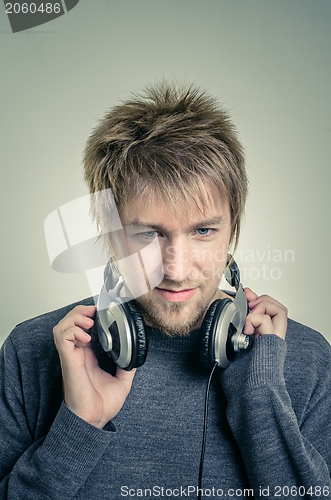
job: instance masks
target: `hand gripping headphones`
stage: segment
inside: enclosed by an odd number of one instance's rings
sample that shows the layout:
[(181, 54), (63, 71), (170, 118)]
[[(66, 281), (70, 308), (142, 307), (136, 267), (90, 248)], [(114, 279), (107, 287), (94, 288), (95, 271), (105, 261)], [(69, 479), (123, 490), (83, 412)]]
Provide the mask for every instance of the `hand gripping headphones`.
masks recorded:
[[(128, 371), (141, 366), (145, 362), (148, 348), (148, 341), (143, 318), (135, 304), (131, 299), (120, 297), (120, 291), (124, 285), (122, 276), (108, 265), (105, 270), (105, 277), (104, 284), (99, 296), (97, 306), (96, 322), (99, 340), (103, 349), (108, 353), (118, 366)], [(243, 330), (248, 309), (245, 293), (240, 282), (240, 274), (236, 262), (232, 261), (225, 270), (225, 277), (229, 284), (237, 290), (233, 301), (228, 298), (215, 300), (210, 306), (206, 313), (200, 329), (200, 360), (205, 367), (212, 368), (216, 361), (219, 367), (224, 368), (228, 366), (238, 352), (250, 349), (252, 342), (252, 337), (244, 334)]]

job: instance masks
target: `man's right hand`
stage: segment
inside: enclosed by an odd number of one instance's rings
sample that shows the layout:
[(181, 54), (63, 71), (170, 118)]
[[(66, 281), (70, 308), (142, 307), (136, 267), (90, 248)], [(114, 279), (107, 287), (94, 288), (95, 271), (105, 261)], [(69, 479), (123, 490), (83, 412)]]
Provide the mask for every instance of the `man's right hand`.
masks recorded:
[(110, 375), (99, 367), (97, 359), (91, 347), (91, 336), (87, 333), (94, 324), (93, 317), (96, 312), (96, 307), (79, 305), (67, 314), (53, 329), (55, 344), (59, 353), (62, 371), (64, 390), (64, 400), (71, 411), (87, 422), (101, 429), (120, 411), (131, 388), (133, 378), (136, 370), (128, 371), (118, 368), (115, 376)]

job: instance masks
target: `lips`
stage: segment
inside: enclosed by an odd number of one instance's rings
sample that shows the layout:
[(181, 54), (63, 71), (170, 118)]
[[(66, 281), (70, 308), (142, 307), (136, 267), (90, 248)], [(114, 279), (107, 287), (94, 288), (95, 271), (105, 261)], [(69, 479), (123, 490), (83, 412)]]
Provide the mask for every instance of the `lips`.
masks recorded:
[(168, 289), (155, 288), (156, 292), (163, 298), (168, 301), (173, 302), (183, 302), (188, 300), (194, 296), (197, 290), (197, 288), (186, 289), (177, 291), (172, 290)]

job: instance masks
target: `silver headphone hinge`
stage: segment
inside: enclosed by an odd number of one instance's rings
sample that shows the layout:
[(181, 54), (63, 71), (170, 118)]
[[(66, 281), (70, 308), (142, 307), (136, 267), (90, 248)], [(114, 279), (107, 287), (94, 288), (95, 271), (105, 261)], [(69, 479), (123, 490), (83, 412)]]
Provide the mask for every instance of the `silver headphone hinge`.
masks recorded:
[(239, 352), (243, 350), (247, 350), (251, 345), (251, 337), (241, 332), (239, 332), (234, 335), (233, 336), (231, 340), (233, 345), (233, 348), (235, 352)]

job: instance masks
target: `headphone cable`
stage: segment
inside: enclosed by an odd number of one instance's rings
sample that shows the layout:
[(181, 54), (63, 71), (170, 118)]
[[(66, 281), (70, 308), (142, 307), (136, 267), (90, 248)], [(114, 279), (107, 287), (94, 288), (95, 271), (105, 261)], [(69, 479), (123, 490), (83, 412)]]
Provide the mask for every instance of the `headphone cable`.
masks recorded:
[(202, 485), (203, 465), (205, 452), (206, 440), (207, 428), (208, 408), (208, 404), (210, 388), (212, 378), (216, 368), (218, 366), (218, 362), (216, 360), (209, 376), (209, 377), (206, 389), (205, 397), (204, 412), (204, 419), (203, 430), (202, 445), (200, 459), (199, 471), (198, 486), (198, 500), (201, 500), (202, 489)]

